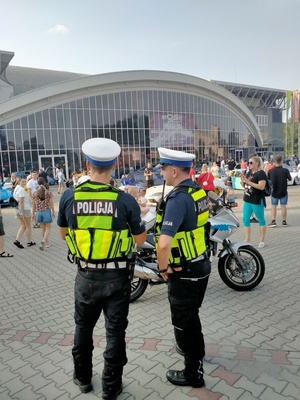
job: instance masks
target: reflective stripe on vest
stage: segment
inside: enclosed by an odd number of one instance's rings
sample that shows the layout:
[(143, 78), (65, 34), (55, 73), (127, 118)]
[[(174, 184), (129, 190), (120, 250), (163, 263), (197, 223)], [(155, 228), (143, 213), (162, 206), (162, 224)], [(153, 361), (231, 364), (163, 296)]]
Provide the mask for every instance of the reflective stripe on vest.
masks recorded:
[[(190, 195), (195, 203), (195, 212), (197, 215), (197, 227), (190, 231), (183, 231), (177, 232), (171, 242), (171, 254), (169, 260), (169, 265), (179, 265), (183, 262), (195, 259), (201, 255), (206, 251), (207, 247), (205, 231), (205, 225), (207, 224), (209, 215), (208, 200), (205, 191), (200, 188), (195, 188), (181, 185), (177, 187), (171, 192), (180, 191)], [(156, 242), (158, 238), (161, 232), (161, 228), (163, 220), (165, 207), (169, 197), (169, 194), (166, 201), (162, 203), (157, 212), (156, 223)]]
[(74, 191), (74, 204), (73, 208), (76, 219), (76, 229), (69, 228), (66, 240), (70, 252), (79, 259), (86, 260), (90, 262), (98, 262), (125, 257), (132, 250), (134, 241), (129, 229), (115, 231), (112, 229), (113, 219), (116, 215), (117, 201), (120, 191), (109, 185), (96, 185), (89, 182), (84, 182), (83, 184), (76, 187)]

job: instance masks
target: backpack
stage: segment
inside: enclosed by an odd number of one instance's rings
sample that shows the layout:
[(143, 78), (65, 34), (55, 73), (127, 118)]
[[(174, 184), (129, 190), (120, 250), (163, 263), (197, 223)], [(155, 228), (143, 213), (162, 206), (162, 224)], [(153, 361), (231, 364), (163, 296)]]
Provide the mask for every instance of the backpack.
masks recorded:
[(9, 199), (9, 203), (11, 207), (16, 208), (17, 208), (19, 203), (12, 195)]
[(271, 180), (267, 178), (265, 187), (263, 192), (265, 197), (267, 197), (271, 196), (273, 189), (273, 184)]

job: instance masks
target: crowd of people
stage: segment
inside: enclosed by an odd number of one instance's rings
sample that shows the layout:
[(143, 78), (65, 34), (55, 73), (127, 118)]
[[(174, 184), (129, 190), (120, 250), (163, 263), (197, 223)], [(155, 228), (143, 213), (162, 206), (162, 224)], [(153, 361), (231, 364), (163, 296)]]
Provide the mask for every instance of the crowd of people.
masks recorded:
[[(57, 169), (56, 174), (60, 198), (57, 221), (61, 238), (65, 240), (72, 262), (77, 268), (74, 294), (75, 298), (75, 332), (72, 353), (74, 366), (73, 381), (82, 393), (92, 392), (93, 361), (93, 332), (100, 315), (104, 314), (106, 334), (106, 348), (103, 354), (104, 364), (102, 375), (102, 399), (115, 400), (122, 391), (123, 369), (127, 362), (125, 335), (128, 321), (131, 282), (134, 262), (133, 251), (135, 244), (142, 245), (146, 237), (146, 231), (141, 216), (148, 211), (146, 189), (127, 184), (121, 191), (112, 177), (121, 148), (117, 143), (109, 139), (93, 138), (83, 143), (82, 150), (86, 157), (86, 168), (79, 177), (77, 172), (72, 173), (72, 190), (65, 190), (66, 179), (62, 169)], [(283, 167), (283, 156), (279, 155), (265, 164), (257, 154), (251, 154), (248, 161), (242, 159), (237, 163), (231, 159), (202, 164), (200, 173), (196, 175), (193, 154), (159, 147), (161, 173), (166, 184), (173, 187), (157, 210), (155, 233), (158, 268), (163, 279), (167, 282), (171, 316), (177, 350), (184, 358), (184, 368), (180, 370), (170, 369), (165, 375), (170, 384), (200, 388), (205, 385), (203, 363), (205, 344), (199, 312), (205, 296), (211, 270), (206, 229), (209, 216), (209, 205), (207, 193), (214, 190), (214, 180), (220, 177), (222, 170), (226, 171), (229, 179), (236, 167), (242, 170), (243, 204), (242, 218), (246, 243), (251, 241), (251, 223), (255, 216), (259, 227), (259, 249), (264, 249), (267, 226), (273, 228), (277, 226), (277, 208), (280, 203), (282, 226), (287, 227), (288, 182), (291, 178), (289, 171)], [(32, 228), (41, 227), (41, 241), (39, 247), (42, 251), (50, 246), (49, 237), (55, 212), (52, 193), (49, 189), (47, 179), (39, 170), (39, 175), (33, 171), (28, 179), (12, 177), (14, 190), (13, 195), (18, 204), (16, 215), (20, 224), (14, 244), (17, 248), (24, 249), (21, 239), (25, 233), (28, 248), (36, 244), (32, 239)], [(266, 198), (265, 189), (269, 179), (272, 183), (271, 204), (271, 221), (268, 226), (265, 218)], [(149, 161), (143, 173), (147, 189), (154, 185), (154, 171)], [(13, 257), (4, 248), (4, 227), (0, 208), (0, 257)]]

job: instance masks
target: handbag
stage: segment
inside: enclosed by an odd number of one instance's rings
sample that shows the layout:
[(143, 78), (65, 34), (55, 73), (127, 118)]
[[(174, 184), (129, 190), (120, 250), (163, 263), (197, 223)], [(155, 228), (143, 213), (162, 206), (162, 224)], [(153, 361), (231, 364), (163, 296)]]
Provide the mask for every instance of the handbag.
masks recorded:
[(11, 207), (16, 208), (18, 208), (19, 203), (12, 195), (9, 199), (9, 203)]
[(267, 197), (271, 196), (273, 189), (273, 184), (271, 180), (267, 178), (265, 187), (263, 192), (265, 197)]

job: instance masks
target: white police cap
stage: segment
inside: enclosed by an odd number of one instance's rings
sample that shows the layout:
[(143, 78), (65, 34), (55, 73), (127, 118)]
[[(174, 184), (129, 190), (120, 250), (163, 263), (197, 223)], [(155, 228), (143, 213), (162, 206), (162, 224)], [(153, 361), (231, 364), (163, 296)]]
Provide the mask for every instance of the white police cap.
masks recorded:
[(84, 142), (82, 146), (82, 150), (85, 155), (87, 160), (92, 164), (99, 166), (109, 166), (113, 165), (120, 153), (121, 149), (119, 145), (114, 141), (110, 139), (104, 138), (91, 138)]
[(165, 164), (169, 165), (183, 167), (189, 167), (192, 165), (192, 161), (195, 159), (195, 155), (193, 154), (180, 151), (163, 148), (158, 148), (158, 150), (160, 157), (160, 162), (163, 166)]

